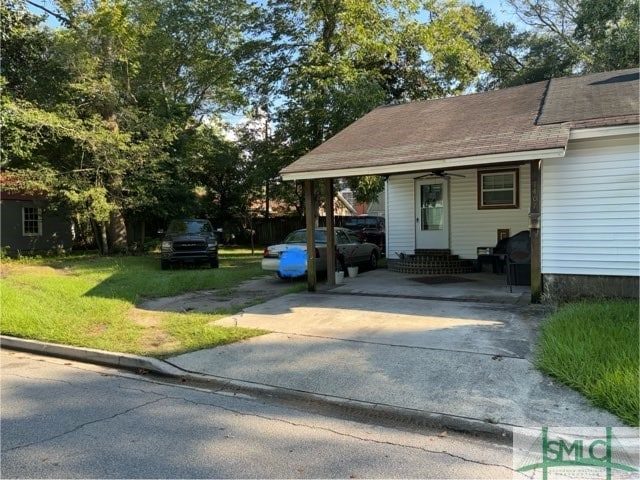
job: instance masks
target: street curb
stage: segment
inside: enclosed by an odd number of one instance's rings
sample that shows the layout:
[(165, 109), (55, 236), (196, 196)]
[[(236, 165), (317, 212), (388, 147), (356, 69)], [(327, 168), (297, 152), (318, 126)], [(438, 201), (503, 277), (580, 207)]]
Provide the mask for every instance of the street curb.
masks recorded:
[(129, 354), (117, 353), (94, 349), (70, 346), (0, 335), (0, 348), (4, 348), (57, 357), (75, 360), (107, 366), (138, 371), (142, 370), (170, 376), (180, 375), (184, 373), (177, 368), (157, 359)]
[(234, 379), (184, 370), (166, 361), (148, 357), (70, 346), (0, 335), (0, 348), (21, 351), (136, 371), (154, 373), (160, 375), (198, 383), (205, 383), (220, 390), (255, 396), (264, 396), (303, 403), (332, 411), (348, 417), (356, 417), (365, 421), (372, 421), (409, 427), (421, 427), (453, 430), (490, 438), (503, 443), (512, 441), (514, 425), (486, 422), (478, 419), (368, 402)]

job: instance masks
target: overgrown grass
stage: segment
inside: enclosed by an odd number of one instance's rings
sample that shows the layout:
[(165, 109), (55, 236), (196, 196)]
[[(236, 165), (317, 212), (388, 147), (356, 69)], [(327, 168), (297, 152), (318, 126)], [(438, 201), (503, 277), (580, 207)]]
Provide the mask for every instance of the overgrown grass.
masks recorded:
[[(212, 326), (210, 322), (233, 312), (229, 311), (214, 315), (202, 314), (175, 314), (156, 312), (155, 323), (146, 325), (132, 318), (133, 307), (144, 298), (167, 296), (204, 289), (230, 289), (245, 280), (262, 274), (259, 254), (252, 255), (247, 249), (226, 249), (220, 251), (220, 269), (197, 268), (161, 271), (158, 258), (148, 257), (129, 257), (73, 256), (53, 258), (32, 258), (15, 261), (3, 259), (0, 286), (0, 330), (3, 334), (58, 343), (123, 352), (162, 356), (228, 343), (263, 333), (258, 330)], [(150, 337), (167, 339), (166, 345), (150, 342)]]
[(596, 405), (604, 408), (615, 414), (630, 426), (639, 426), (640, 401), (639, 303), (632, 301), (604, 301), (579, 303), (566, 305), (544, 322), (542, 332), (538, 360), (539, 367), (569, 386), (581, 392)]

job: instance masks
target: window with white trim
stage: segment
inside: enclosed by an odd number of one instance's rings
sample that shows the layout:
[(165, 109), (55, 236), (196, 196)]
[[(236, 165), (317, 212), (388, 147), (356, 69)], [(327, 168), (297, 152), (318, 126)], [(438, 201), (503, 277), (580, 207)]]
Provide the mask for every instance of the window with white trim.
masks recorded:
[(23, 236), (42, 236), (42, 213), (40, 208), (30, 207), (23, 207), (22, 211), (23, 223)]
[(519, 208), (519, 169), (501, 169), (503, 170), (478, 171), (478, 209)]

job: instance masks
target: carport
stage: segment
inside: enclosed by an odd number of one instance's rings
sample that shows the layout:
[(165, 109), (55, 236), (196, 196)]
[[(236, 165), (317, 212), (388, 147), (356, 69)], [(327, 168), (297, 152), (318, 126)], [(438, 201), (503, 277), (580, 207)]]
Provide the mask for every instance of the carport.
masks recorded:
[[(530, 210), (528, 214), (531, 240), (531, 299), (535, 304), (539, 301), (541, 292), (540, 231), (539, 223), (540, 213), (541, 164), (540, 160), (528, 161), (530, 172)], [(315, 212), (315, 205), (316, 195), (315, 182), (322, 182), (324, 187), (326, 211), (332, 213), (334, 206), (334, 191), (333, 182), (335, 177), (322, 177), (327, 173), (322, 171), (309, 171), (302, 173), (286, 173), (286, 169), (282, 172), (284, 180), (300, 180), (304, 181), (305, 203), (305, 212)], [(315, 228), (315, 216), (306, 214), (307, 244), (307, 289), (311, 292), (316, 291), (317, 283), (316, 259), (314, 254), (315, 248), (315, 241), (313, 233)], [(335, 286), (335, 268), (336, 262), (334, 229), (335, 223), (332, 215), (327, 215), (326, 221), (327, 235), (327, 283), (329, 287)], [(362, 169), (359, 174), (371, 174)], [(383, 174), (385, 181), (388, 176)], [(350, 171), (345, 173), (353, 175)], [(392, 169), (388, 169), (390, 174)]]

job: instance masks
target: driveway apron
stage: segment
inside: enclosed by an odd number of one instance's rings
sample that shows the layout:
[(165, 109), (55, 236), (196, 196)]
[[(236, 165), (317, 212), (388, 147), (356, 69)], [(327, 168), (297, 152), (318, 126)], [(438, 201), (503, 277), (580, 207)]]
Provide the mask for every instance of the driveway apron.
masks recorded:
[(459, 298), (436, 299), (427, 294), (422, 299), (415, 295), (402, 296), (397, 289), (393, 295), (385, 295), (383, 286), (377, 285), (378, 293), (365, 294), (362, 290), (362, 286), (315, 293), (289, 294), (246, 309), (242, 313), (217, 321), (219, 325), (263, 328), (274, 333), (225, 346), (178, 356), (167, 361), (188, 371), (369, 404), (511, 427), (515, 426), (532, 427), (543, 425), (579, 426), (622, 425), (616, 417), (592, 406), (580, 395), (537, 371), (532, 364), (537, 330), (542, 317), (541, 309), (526, 304), (470, 301)]

